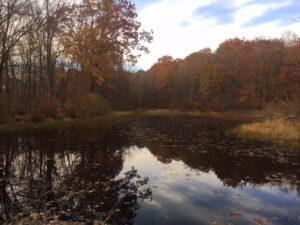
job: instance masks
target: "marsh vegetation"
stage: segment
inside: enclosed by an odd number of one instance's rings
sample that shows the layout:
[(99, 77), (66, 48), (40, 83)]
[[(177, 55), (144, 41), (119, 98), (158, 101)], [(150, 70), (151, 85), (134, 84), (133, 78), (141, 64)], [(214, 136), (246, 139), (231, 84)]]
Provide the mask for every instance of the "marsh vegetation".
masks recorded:
[(232, 135), (236, 135), (245, 138), (251, 139), (266, 140), (270, 141), (274, 143), (289, 145), (298, 145), (300, 148), (300, 123), (296, 121), (280, 118), (276, 119), (267, 119), (260, 122), (251, 122), (246, 123), (228, 131), (228, 134)]

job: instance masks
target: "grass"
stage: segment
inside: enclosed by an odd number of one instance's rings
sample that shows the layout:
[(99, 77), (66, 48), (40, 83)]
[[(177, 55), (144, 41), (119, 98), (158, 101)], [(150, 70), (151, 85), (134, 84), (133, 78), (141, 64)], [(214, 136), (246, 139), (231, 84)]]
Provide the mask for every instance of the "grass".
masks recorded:
[(36, 123), (30, 122), (21, 122), (10, 124), (6, 124), (0, 125), (0, 133), (7, 133), (20, 132), (38, 130), (45, 130), (68, 129), (93, 129), (104, 128), (119, 122), (126, 121), (137, 117), (132, 111), (127, 113), (121, 113), (123, 114), (116, 113), (112, 113), (104, 116), (87, 119), (74, 119), (56, 120), (52, 119)]
[(126, 111), (119, 111), (111, 113), (105, 116), (88, 119), (70, 119), (58, 120), (50, 119), (40, 122), (36, 123), (32, 122), (20, 122), (9, 124), (4, 124), (0, 125), (0, 133), (7, 133), (27, 131), (34, 130), (45, 130), (66, 129), (70, 128), (79, 129), (94, 129), (100, 128), (111, 125), (115, 123), (132, 119), (140, 117), (151, 116), (187, 116), (207, 118), (215, 118), (231, 120), (240, 120), (244, 121), (251, 120), (258, 117), (258, 114), (242, 113), (222, 113), (208, 112), (206, 113), (194, 111), (193, 112), (185, 111), (174, 110), (164, 109), (158, 109), (154, 110), (148, 110)]
[(221, 119), (230, 120), (239, 120), (244, 121), (256, 119), (261, 117), (260, 113), (256, 112), (245, 111), (241, 112), (211, 112), (191, 111), (174, 110), (166, 109), (157, 109), (153, 110), (143, 110), (133, 111), (131, 112), (137, 114), (135, 115), (150, 116), (190, 116), (194, 117), (211, 118)]
[(230, 130), (228, 133), (231, 135), (235, 135), (243, 138), (261, 140), (265, 140), (280, 144), (294, 145), (299, 146), (300, 142), (300, 124), (296, 121), (292, 121), (284, 119), (266, 119), (266, 120), (259, 122), (247, 123)]

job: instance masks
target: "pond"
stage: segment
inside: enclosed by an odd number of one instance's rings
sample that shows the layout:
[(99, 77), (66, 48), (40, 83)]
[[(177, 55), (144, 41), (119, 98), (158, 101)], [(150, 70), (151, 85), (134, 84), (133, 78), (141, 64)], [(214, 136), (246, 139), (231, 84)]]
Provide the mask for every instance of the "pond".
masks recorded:
[(0, 139), (0, 223), (24, 218), (28, 220), (38, 218), (41, 224), (60, 220), (84, 224), (92, 224), (102, 220), (105, 224), (166, 225), (237, 224), (300, 224), (300, 151), (286, 147), (278, 147), (266, 142), (249, 141), (226, 136), (224, 131), (238, 123), (219, 119), (188, 117), (160, 117), (156, 116), (121, 123), (105, 131), (89, 130), (60, 130), (48, 132), (2, 135)]

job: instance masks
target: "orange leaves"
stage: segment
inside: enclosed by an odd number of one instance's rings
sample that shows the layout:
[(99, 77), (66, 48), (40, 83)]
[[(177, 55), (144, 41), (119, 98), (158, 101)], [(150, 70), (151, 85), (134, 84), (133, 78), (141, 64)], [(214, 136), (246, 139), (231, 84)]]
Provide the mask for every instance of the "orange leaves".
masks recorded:
[(64, 44), (66, 52), (72, 59), (78, 63), (91, 75), (103, 81), (106, 76), (110, 76), (115, 71), (122, 70), (125, 63), (135, 63), (138, 55), (132, 54), (133, 50), (143, 51), (147, 51), (147, 47), (143, 46), (142, 42), (151, 42), (152, 38), (152, 33), (139, 30), (141, 24), (136, 20), (137, 16), (134, 5), (126, 0), (85, 0), (75, 9), (73, 17), (74, 21), (69, 28), (68, 36), (65, 39)]
[(156, 88), (161, 89), (165, 86), (166, 83), (168, 78), (171, 74), (173, 70), (174, 60), (171, 56), (164, 56), (160, 58), (159, 58), (157, 62), (157, 63), (154, 64), (149, 71), (149, 73), (153, 75), (155, 78), (155, 84)]
[(254, 107), (263, 108), (265, 104), (277, 98), (292, 100), (299, 92), (300, 88), (299, 84), (300, 68), (300, 42), (294, 41), (293, 44), (286, 45), (284, 40), (274, 39), (257, 39), (253, 40), (229, 39), (221, 44), (216, 52), (206, 49), (193, 53), (182, 60), (175, 60), (170, 56), (161, 57), (146, 73), (147, 81), (151, 81), (154, 87), (152, 94), (160, 106), (177, 105), (185, 105), (184, 102), (197, 103), (202, 109), (211, 109), (216, 110), (238, 108), (250, 108)]
[(300, 87), (300, 44), (299, 39), (297, 42), (287, 48), (284, 56), (280, 75), (278, 83), (279, 96), (285, 100), (286, 101), (299, 101), (300, 99), (299, 95)]

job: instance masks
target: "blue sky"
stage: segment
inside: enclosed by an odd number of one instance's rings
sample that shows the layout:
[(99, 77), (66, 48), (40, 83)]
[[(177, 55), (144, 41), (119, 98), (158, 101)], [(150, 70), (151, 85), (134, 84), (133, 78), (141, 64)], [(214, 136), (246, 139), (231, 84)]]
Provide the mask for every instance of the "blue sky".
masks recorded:
[(298, 34), (300, 31), (300, 0), (132, 0), (136, 5), (139, 16), (139, 20), (142, 24), (143, 28), (154, 31), (154, 39), (153, 43), (149, 45), (150, 54), (146, 55), (142, 55), (137, 66), (144, 69), (148, 69), (160, 56), (168, 54), (176, 58), (183, 58), (189, 54), (206, 47), (210, 47), (214, 50), (223, 41), (227, 39), (236, 37), (250, 39), (258, 37), (269, 37), (267, 38), (280, 37), (285, 31), (292, 31)]

